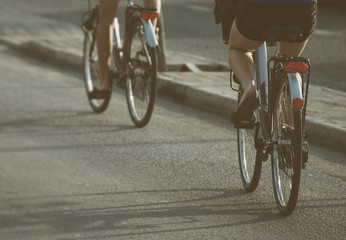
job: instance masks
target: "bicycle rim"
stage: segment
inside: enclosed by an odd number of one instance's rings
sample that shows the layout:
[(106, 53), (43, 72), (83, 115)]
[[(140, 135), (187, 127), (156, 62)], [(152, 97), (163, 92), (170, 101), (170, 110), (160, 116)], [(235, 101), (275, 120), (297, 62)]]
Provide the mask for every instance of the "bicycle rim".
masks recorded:
[[(106, 98), (102, 99), (98, 99), (90, 98), (89, 97), (88, 93), (92, 92), (97, 85), (100, 78), (100, 72), (99, 65), (97, 48), (96, 43), (96, 39), (93, 39), (96, 34), (95, 33), (96, 29), (85, 32), (84, 44), (83, 53), (83, 61), (84, 77), (85, 87), (87, 94), (89, 103), (91, 107), (95, 113), (101, 113), (105, 111), (110, 101), (110, 96)], [(112, 88), (112, 83), (110, 83), (110, 84)]]
[(284, 215), (288, 215), (293, 212), (297, 202), (300, 180), (302, 153), (301, 143), (302, 141), (302, 125), (301, 110), (293, 110), (291, 105), (289, 83), (286, 74), (282, 73), (280, 80), (280, 85), (276, 90), (277, 94), (273, 108), (273, 138), (272, 169), (274, 193), (279, 211)]
[(257, 187), (259, 182), (261, 170), (262, 162), (260, 156), (261, 150), (256, 150), (255, 145), (255, 129), (237, 129), (238, 151), (238, 157), (241, 177), (244, 188), (246, 191), (250, 192), (254, 191)]
[(147, 42), (144, 28), (140, 20), (138, 20), (134, 27), (132, 36), (130, 40), (127, 69), (128, 70), (128, 74), (126, 82), (126, 95), (129, 112), (132, 120), (137, 127), (142, 127), (148, 124), (152, 114), (155, 100), (156, 92), (157, 70), (157, 60), (156, 49), (148, 45)]

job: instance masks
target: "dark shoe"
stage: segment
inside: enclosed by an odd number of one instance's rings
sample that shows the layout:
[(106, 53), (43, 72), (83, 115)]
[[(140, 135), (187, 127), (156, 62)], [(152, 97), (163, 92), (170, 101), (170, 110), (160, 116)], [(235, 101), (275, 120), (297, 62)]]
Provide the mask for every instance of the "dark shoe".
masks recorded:
[(253, 111), (258, 107), (259, 103), (259, 101), (257, 97), (250, 97), (245, 100), (242, 105), (238, 107), (236, 111), (231, 115), (231, 121), (234, 125), (235, 128), (252, 128), (256, 125), (255, 124), (253, 117)]
[(95, 86), (93, 90), (93, 91), (89, 93), (88, 92), (88, 97), (91, 99), (104, 99), (110, 97), (111, 93), (111, 90), (98, 90)]

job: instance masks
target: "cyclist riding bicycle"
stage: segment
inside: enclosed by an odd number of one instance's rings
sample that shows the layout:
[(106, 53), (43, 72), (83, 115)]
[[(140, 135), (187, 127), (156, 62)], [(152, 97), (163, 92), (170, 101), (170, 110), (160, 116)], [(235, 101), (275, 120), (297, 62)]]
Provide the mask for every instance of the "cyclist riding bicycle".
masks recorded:
[[(110, 64), (110, 57), (112, 50), (112, 43), (113, 39), (112, 32), (113, 21), (117, 14), (118, 7), (120, 0), (99, 0), (99, 8), (100, 10), (99, 23), (97, 31), (97, 44), (99, 59), (100, 75), (100, 79), (98, 85), (94, 90), (92, 94), (96, 96), (104, 97), (110, 94), (111, 89), (110, 82), (109, 70)], [(156, 8), (159, 13), (161, 6), (161, 0), (143, 0), (144, 7), (151, 8)], [(153, 23), (155, 27), (156, 23)]]
[(230, 31), (228, 57), (230, 67), (240, 82), (243, 93), (236, 110), (231, 117), (231, 121), (235, 124), (244, 121), (248, 121), (251, 117), (253, 112), (257, 107), (259, 103), (258, 97), (255, 85), (254, 72), (254, 62), (252, 56), (252, 52), (267, 40), (263, 32), (270, 27), (275, 26), (280, 28), (284, 28), (288, 26), (295, 26), (302, 30), (302, 33), (295, 42), (280, 42), (280, 51), (282, 56), (296, 57), (300, 56), (307, 42), (310, 35), (314, 30), (317, 20), (316, 16), (317, 10), (317, 5), (316, 0), (243, 0), (237, 7), (236, 16)]

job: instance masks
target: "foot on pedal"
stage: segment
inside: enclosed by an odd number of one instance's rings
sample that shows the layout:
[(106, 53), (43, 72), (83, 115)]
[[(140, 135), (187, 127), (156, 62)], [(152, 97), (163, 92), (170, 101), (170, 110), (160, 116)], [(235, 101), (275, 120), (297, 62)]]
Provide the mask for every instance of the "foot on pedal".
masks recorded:
[(88, 93), (88, 97), (91, 99), (102, 99), (109, 98), (112, 92), (110, 91), (112, 90), (99, 90), (95, 87), (92, 92), (90, 92)]
[(254, 128), (256, 123), (255, 122), (253, 115), (253, 111), (258, 107), (259, 103), (259, 101), (257, 97), (251, 97), (247, 99), (246, 99), (242, 105), (233, 113), (231, 117), (231, 121), (234, 125), (235, 128), (245, 128), (250, 129)]
[(256, 125), (256, 123), (254, 119), (249, 119), (251, 120), (245, 120), (238, 122), (232, 124), (234, 124), (234, 128), (249, 129), (253, 129)]

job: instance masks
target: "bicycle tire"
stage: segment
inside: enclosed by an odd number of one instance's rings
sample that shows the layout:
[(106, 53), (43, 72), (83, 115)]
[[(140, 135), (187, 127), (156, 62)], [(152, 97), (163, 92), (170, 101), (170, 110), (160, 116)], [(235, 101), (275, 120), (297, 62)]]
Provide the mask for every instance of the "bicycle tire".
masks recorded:
[(300, 179), (302, 164), (302, 111), (300, 110), (293, 109), (291, 104), (289, 82), (286, 73), (280, 71), (277, 79), (277, 85), (274, 92), (276, 93), (273, 104), (273, 140), (272, 165), (272, 171), (274, 194), (279, 212), (286, 216), (292, 214), (296, 206), (300, 184)]
[(129, 113), (134, 124), (138, 127), (143, 127), (148, 124), (153, 112), (156, 94), (157, 70), (157, 55), (155, 47), (150, 47), (148, 43), (147, 43), (144, 26), (139, 18), (133, 19), (132, 31), (129, 40), (129, 44), (127, 50), (127, 62), (126, 66), (128, 74), (126, 81), (126, 96)]
[[(262, 165), (261, 153), (263, 152), (263, 149), (256, 149), (255, 139), (256, 135), (255, 132), (258, 131), (258, 125), (253, 129), (245, 129), (237, 128), (237, 137), (238, 159), (240, 171), (240, 174), (244, 189), (248, 192), (253, 192), (257, 188), (260, 178), (261, 171)], [(240, 100), (240, 96), (238, 96), (238, 101)]]
[[(95, 99), (89, 97), (89, 93), (93, 91), (94, 87), (96, 87), (100, 77), (100, 73), (98, 57), (97, 46), (96, 41), (97, 21), (97, 17), (96, 15), (94, 19), (93, 19), (95, 27), (89, 30), (85, 30), (84, 36), (83, 53), (83, 61), (84, 83), (89, 103), (92, 109), (96, 113), (100, 113), (104, 112), (107, 108), (109, 104), (111, 97), (111, 93), (108, 97), (101, 99)], [(111, 80), (110, 85), (112, 89), (112, 82)]]

